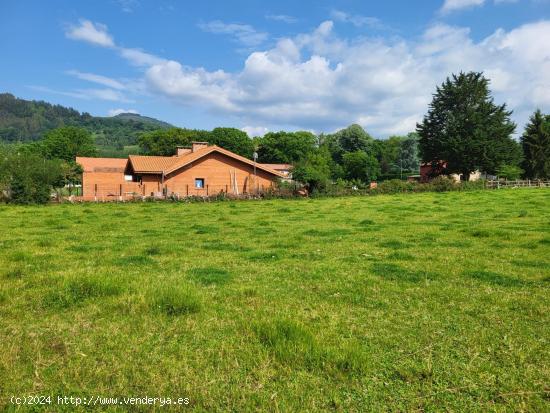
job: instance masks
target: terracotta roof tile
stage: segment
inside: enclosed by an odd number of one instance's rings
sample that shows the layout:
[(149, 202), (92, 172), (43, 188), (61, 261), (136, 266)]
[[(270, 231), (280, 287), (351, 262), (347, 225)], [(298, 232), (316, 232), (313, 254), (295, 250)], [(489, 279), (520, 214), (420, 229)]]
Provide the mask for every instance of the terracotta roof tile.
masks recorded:
[(161, 173), (167, 169), (181, 157), (146, 156), (130, 155), (129, 159), (133, 169), (137, 173)]
[(82, 167), (85, 172), (123, 172), (127, 164), (128, 159), (116, 158), (102, 158), (80, 157), (76, 157), (76, 162)]

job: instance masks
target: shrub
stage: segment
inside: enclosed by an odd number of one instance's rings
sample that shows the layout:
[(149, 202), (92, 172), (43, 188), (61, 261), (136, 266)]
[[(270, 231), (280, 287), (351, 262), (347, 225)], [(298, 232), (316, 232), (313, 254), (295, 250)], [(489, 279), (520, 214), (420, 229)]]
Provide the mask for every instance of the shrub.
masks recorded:
[(389, 194), (409, 192), (413, 192), (417, 190), (418, 184), (411, 182), (404, 181), (397, 179), (391, 179), (393, 180), (388, 180), (381, 183), (375, 188), (371, 191), (372, 193)]
[(485, 180), (478, 180), (476, 181), (464, 181), (460, 182), (460, 184), (459, 189), (463, 191), (480, 190), (485, 189)]
[(188, 287), (179, 285), (172, 286), (162, 285), (164, 286), (149, 291), (148, 296), (149, 305), (152, 310), (170, 316), (176, 316), (195, 313), (199, 312), (201, 308), (201, 303), (199, 298), (195, 292)]
[(429, 185), (431, 186), (431, 190), (438, 192), (443, 192), (452, 191), (458, 189), (457, 183), (451, 178), (444, 176), (438, 176), (431, 181)]

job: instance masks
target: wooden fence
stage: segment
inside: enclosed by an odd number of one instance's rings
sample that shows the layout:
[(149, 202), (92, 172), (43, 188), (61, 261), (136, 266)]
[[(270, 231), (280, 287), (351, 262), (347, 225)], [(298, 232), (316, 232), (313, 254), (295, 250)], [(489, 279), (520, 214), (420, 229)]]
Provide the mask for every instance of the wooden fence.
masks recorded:
[(490, 189), (511, 188), (515, 188), (530, 187), (534, 188), (539, 187), (550, 187), (550, 180), (488, 180), (485, 184), (486, 188)]

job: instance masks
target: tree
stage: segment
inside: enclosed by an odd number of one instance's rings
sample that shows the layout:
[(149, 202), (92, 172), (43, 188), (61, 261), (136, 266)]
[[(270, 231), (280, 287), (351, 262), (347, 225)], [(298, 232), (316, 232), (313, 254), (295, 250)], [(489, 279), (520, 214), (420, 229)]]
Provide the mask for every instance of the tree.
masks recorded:
[(292, 173), (293, 178), (297, 181), (305, 184), (310, 192), (318, 191), (324, 189), (330, 180), (330, 155), (327, 150), (318, 149), (309, 153), (307, 157), (298, 162), (294, 167)]
[(90, 133), (84, 129), (72, 126), (68, 126), (51, 130), (45, 134), (44, 140), (40, 143), (42, 147), (44, 155), (49, 159), (60, 159), (70, 162), (74, 162), (76, 156), (96, 156), (97, 152), (95, 146), (94, 141)]
[(214, 129), (206, 135), (208, 142), (219, 146), (240, 155), (251, 159), (254, 151), (254, 143), (244, 131), (234, 128), (221, 128), (219, 127)]
[(175, 155), (178, 146), (190, 146), (192, 141), (203, 141), (208, 135), (207, 131), (185, 129), (179, 128), (172, 128), (168, 129), (160, 129), (143, 134), (138, 139), (138, 143), (143, 153), (148, 155), (167, 156), (171, 156)]
[(550, 177), (550, 115), (545, 115), (538, 109), (530, 118), (529, 122), (526, 126), (524, 133), (521, 138), (521, 144), (524, 156), (523, 166), (526, 178), (535, 179)]
[(347, 180), (359, 180), (363, 182), (369, 182), (376, 179), (380, 173), (380, 170), (378, 162), (374, 155), (370, 155), (363, 151), (359, 150), (358, 151), (345, 153), (343, 156), (343, 166)]
[(369, 153), (373, 151), (374, 143), (372, 138), (360, 125), (352, 124), (346, 128), (338, 131), (331, 135), (327, 135), (323, 136), (323, 144), (328, 147), (334, 160), (339, 163), (341, 163), (345, 152), (355, 152), (360, 150)]
[(499, 178), (504, 178), (508, 180), (514, 180), (519, 179), (524, 171), (520, 168), (518, 166), (512, 165), (502, 165), (497, 169), (496, 173)]
[(392, 136), (387, 139), (377, 139), (373, 141), (372, 151), (379, 163), (380, 169), (380, 174), (385, 177), (394, 178), (400, 174), (400, 170), (401, 168), (400, 163), (401, 143), (404, 138), (400, 136)]
[(400, 145), (399, 163), (401, 168), (406, 171), (419, 171), (420, 162), (418, 150), (418, 141), (419, 137), (417, 133), (411, 131), (405, 138), (401, 140)]
[(295, 163), (305, 159), (315, 150), (316, 138), (312, 133), (306, 131), (288, 132), (281, 131), (279, 132), (269, 132), (260, 140), (260, 144), (258, 150), (259, 158), (260, 162), (269, 163)]
[(62, 166), (63, 162), (57, 159), (51, 160), (32, 153), (22, 154), (12, 150), (3, 160), (2, 169), (6, 168), (3, 176), (4, 188), (8, 196), (8, 201), (20, 204), (47, 203), (50, 199), (53, 188), (63, 184), (64, 173)]
[(494, 173), (499, 166), (505, 164), (514, 165), (519, 161), (517, 145), (511, 137), (516, 125), (510, 120), (511, 111), (506, 110), (506, 105), (495, 105), (488, 86), (489, 82), (482, 73), (470, 72), (453, 75), (437, 88), (427, 114), (421, 124), (417, 124), (417, 131), (420, 136), (419, 143), (423, 161), (429, 162), (442, 160), (447, 162), (446, 173), (461, 173), (464, 180), (468, 180), (471, 173), (477, 170)]

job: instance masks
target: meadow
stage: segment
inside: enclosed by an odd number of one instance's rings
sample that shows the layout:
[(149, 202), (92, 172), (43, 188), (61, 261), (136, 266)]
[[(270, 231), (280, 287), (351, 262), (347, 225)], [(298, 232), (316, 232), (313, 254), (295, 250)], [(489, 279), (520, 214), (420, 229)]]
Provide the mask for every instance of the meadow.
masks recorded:
[[(155, 407), (156, 411), (437, 411), (547, 411), (550, 407), (550, 189), (515, 190), (409, 194), (341, 198), (194, 203), (68, 204), (30, 207), (0, 206), (0, 411), (16, 411), (9, 397), (29, 395), (189, 397), (188, 407)], [(25, 407), (18, 411), (84, 411), (90, 408), (54, 405)], [(152, 411), (152, 406), (101, 407), (95, 410), (120, 411)]]

